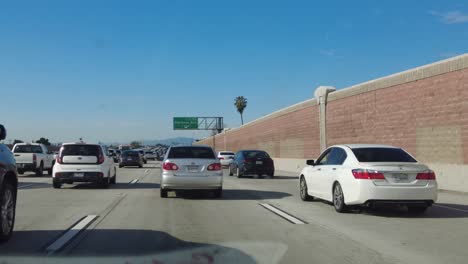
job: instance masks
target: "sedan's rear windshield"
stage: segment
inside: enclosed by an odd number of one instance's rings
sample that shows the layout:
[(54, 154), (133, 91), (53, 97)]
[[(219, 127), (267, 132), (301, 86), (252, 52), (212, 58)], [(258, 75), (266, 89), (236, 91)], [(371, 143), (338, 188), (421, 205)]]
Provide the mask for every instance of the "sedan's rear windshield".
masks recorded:
[(216, 159), (214, 154), (211, 148), (201, 147), (178, 147), (174, 148), (171, 148), (170, 153), (169, 151), (168, 158), (171, 159)]
[(244, 154), (245, 158), (270, 158), (268, 154), (266, 152), (262, 151), (245, 151)]
[(14, 153), (42, 153), (42, 149), (40, 146), (36, 145), (19, 145), (14, 149)]
[(220, 152), (220, 155), (235, 155), (235, 153), (231, 152)]
[(352, 150), (359, 162), (413, 162), (411, 163), (418, 162), (403, 150), (398, 148), (356, 148)]
[(124, 156), (134, 157), (138, 157), (140, 153), (137, 151), (125, 151), (121, 154)]
[(99, 156), (100, 152), (99, 146), (95, 145), (64, 145), (61, 154), (63, 156)]

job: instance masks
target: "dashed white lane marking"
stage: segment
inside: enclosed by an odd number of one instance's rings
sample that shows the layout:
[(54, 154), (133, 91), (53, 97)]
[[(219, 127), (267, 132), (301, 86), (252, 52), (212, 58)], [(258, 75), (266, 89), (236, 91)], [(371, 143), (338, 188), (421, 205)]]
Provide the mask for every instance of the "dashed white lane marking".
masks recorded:
[(134, 184), (138, 182), (139, 180), (140, 179), (135, 179), (131, 181), (130, 184)]
[(468, 213), (468, 210), (465, 210), (452, 207), (448, 206), (441, 205), (435, 204), (432, 206), (437, 207), (448, 209), (454, 210), (462, 212)]
[(269, 204), (264, 203), (260, 203), (261, 206), (283, 218), (290, 222), (294, 224), (307, 224), (307, 223), (285, 212)]
[(74, 238), (82, 231), (90, 225), (97, 217), (97, 215), (88, 215), (72, 227), (54, 242), (46, 248), (46, 250), (49, 255), (53, 254), (61, 249)]
[(147, 169), (146, 168), (145, 173), (149, 172), (149, 169)]

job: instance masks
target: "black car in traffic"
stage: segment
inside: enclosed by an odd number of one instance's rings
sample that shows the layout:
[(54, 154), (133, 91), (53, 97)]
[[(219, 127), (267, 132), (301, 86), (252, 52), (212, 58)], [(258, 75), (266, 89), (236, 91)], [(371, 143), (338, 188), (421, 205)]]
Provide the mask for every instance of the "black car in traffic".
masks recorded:
[[(15, 221), (16, 203), (18, 180), (18, 175), (15, 158), (9, 148), (5, 144), (0, 144), (0, 242), (9, 240), (12, 235)], [(0, 140), (4, 140), (6, 137), (6, 129), (0, 124)]]
[(143, 157), (139, 151), (133, 150), (126, 150), (121, 153), (119, 160), (119, 168), (125, 167), (128, 166), (138, 166), (139, 168), (143, 167), (144, 161), (143, 162)]
[(275, 168), (273, 159), (268, 155), (268, 153), (262, 150), (242, 150), (237, 152), (229, 168), (229, 174), (230, 176), (234, 175), (238, 177), (249, 175), (259, 175), (257, 176), (267, 175), (271, 177), (274, 177)]

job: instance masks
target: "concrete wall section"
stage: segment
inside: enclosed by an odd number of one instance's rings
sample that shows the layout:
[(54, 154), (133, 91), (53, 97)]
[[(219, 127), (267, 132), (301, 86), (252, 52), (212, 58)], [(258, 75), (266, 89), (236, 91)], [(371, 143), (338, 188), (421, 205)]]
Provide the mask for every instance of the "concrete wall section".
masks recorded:
[[(419, 160), (432, 166), (438, 176), (441, 189), (464, 191), (468, 193), (468, 53), (457, 57), (427, 65), (332, 92), (328, 96), (326, 107), (326, 142), (328, 146), (345, 143), (368, 143), (385, 144), (403, 147)], [(305, 163), (305, 159), (316, 159), (320, 153), (320, 128), (319, 107), (316, 99), (310, 99), (256, 120), (226, 133), (216, 136), (216, 150), (234, 150), (258, 148), (267, 150), (274, 159), (278, 170), (299, 172)], [(212, 138), (207, 138), (199, 143), (212, 145)]]

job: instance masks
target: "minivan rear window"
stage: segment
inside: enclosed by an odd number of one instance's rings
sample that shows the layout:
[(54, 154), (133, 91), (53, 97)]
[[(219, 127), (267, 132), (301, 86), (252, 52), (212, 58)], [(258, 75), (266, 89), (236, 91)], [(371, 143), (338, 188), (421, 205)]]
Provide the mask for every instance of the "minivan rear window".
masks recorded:
[(93, 145), (64, 145), (61, 154), (62, 158), (64, 156), (99, 156), (100, 153), (99, 146)]
[(121, 154), (124, 156), (133, 157), (138, 157), (140, 153), (137, 151), (125, 151)]
[(14, 153), (42, 153), (42, 149), (40, 146), (36, 145), (19, 145), (14, 149)]
[(418, 162), (403, 150), (398, 148), (356, 148), (352, 150), (359, 162), (406, 162), (413, 163)]
[(170, 153), (169, 151), (168, 158), (171, 159), (216, 159), (214, 154), (211, 148), (201, 147), (177, 147), (175, 148), (171, 148)]

